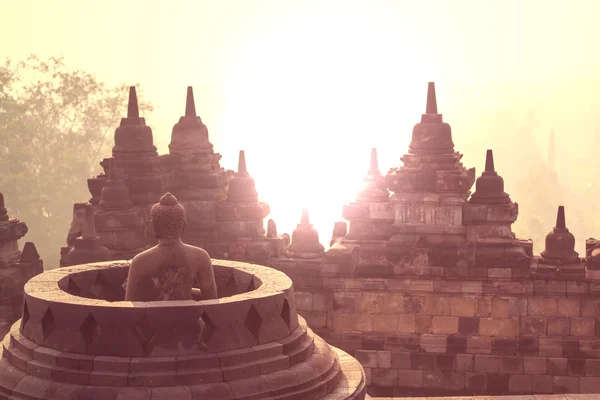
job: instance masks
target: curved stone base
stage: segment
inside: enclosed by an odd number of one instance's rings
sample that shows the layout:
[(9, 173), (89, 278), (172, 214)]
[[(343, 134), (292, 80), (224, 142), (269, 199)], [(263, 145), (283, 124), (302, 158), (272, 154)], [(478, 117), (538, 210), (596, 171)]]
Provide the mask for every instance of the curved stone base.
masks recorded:
[(219, 354), (179, 357), (148, 357), (138, 358), (94, 356), (62, 352), (38, 345), (21, 335), (19, 328), (20, 321), (14, 324), (2, 343), (0, 365), (0, 399), (157, 399), (281, 399), (291, 399), (361, 400), (365, 399), (366, 385), (363, 368), (356, 360), (341, 350), (330, 346), (307, 327), (302, 319), (299, 328), (288, 337), (278, 343), (255, 347), (250, 351), (232, 351)]

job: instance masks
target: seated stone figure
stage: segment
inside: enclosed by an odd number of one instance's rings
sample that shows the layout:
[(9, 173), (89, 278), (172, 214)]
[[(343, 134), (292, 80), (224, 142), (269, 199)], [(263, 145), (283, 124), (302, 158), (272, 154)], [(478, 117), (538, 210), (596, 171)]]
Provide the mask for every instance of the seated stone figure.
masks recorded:
[[(171, 193), (167, 193), (161, 197), (160, 201), (152, 206), (150, 214), (154, 231), (159, 243), (154, 247), (135, 256), (131, 262), (126, 287), (125, 301), (155, 301), (201, 299), (213, 299), (217, 297), (217, 292), (211, 260), (207, 252), (200, 248), (182, 243), (181, 239), (185, 226), (186, 218), (184, 208)], [(196, 282), (199, 289), (193, 287)]]

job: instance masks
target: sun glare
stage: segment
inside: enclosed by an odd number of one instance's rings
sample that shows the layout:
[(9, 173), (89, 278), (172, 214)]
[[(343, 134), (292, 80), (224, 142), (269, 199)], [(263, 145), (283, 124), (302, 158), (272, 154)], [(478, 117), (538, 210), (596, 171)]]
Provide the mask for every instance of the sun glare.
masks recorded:
[(227, 79), (223, 137), (227, 138), (223, 150), (223, 164), (229, 168), (236, 168), (238, 150), (245, 149), (249, 171), (256, 180), (260, 197), (271, 205), (271, 217), (278, 223), (278, 231), (291, 233), (299, 221), (303, 206), (309, 209), (311, 221), (319, 233), (322, 244), (328, 245), (335, 220), (340, 220), (343, 203), (353, 199), (362, 177), (366, 175), (371, 147), (378, 147), (381, 173), (400, 164), (399, 157), (406, 152), (412, 128), (424, 110), (426, 86), (432, 75), (421, 66), (428, 65), (427, 55), (411, 47), (405, 39), (394, 36), (385, 22), (354, 15), (299, 15), (293, 22), (272, 30), (278, 34), (266, 34), (233, 63)]

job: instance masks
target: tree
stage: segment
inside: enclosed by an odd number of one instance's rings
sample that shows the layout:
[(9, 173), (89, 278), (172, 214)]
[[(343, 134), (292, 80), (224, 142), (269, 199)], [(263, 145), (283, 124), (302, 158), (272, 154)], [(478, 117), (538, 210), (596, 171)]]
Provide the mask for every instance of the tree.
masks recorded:
[[(26, 239), (35, 243), (48, 269), (58, 266), (60, 246), (64, 246), (66, 234), (72, 217), (73, 202), (84, 201), (90, 197), (85, 180), (100, 171), (99, 160), (110, 153), (112, 133), (119, 123), (119, 118), (125, 114), (128, 94), (127, 85), (109, 87), (90, 73), (69, 68), (61, 57), (43, 61), (34, 55), (25, 60), (15, 64), (8, 60), (0, 68), (0, 191), (4, 193), (7, 207), (11, 216), (22, 220), (28, 224), (29, 232)], [(139, 101), (140, 111), (153, 111), (149, 103)]]

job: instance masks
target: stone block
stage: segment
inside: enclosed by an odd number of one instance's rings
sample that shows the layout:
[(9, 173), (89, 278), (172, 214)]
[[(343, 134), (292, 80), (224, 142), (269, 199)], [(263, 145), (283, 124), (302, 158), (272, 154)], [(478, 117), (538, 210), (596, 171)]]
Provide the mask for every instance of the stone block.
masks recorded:
[(539, 340), (539, 356), (546, 357), (561, 357), (563, 353), (562, 337), (541, 337)]
[(422, 382), (423, 388), (434, 389), (439, 389), (443, 388), (443, 383), (444, 377), (442, 371), (435, 371), (427, 370), (422, 372)]
[(548, 317), (547, 332), (548, 336), (569, 336), (570, 332), (571, 319), (564, 317)]
[[(362, 332), (374, 332), (373, 321), (375, 316), (374, 315), (364, 314), (358, 314), (356, 317), (356, 327), (357, 331)], [(309, 326), (311, 326), (312, 328), (312, 326), (309, 322)]]
[(391, 364), (392, 368), (399, 369), (411, 369), (411, 352), (391, 352)]
[(492, 354), (497, 355), (515, 355), (517, 352), (517, 338), (492, 337)]
[(432, 333), (432, 319), (433, 317), (429, 315), (415, 315), (415, 329), (416, 333)]
[(499, 374), (523, 374), (523, 358), (519, 356), (501, 356), (499, 360)]
[(528, 394), (532, 392), (532, 388), (533, 380), (531, 375), (526, 375), (514, 374), (509, 377), (509, 393), (522, 394)]
[(533, 375), (532, 380), (532, 385), (535, 393), (543, 393), (541, 394), (550, 393), (554, 393), (554, 381), (552, 375)]
[(474, 371), (482, 373), (498, 373), (499, 369), (499, 360), (498, 356), (488, 355), (484, 355), (476, 354), (474, 357)]
[(360, 362), (363, 367), (368, 368), (378, 368), (378, 358), (377, 351), (367, 350), (357, 350), (354, 355), (356, 359)]
[(543, 357), (523, 357), (523, 370), (525, 374), (538, 375), (542, 375), (547, 373), (547, 358)]
[(581, 303), (580, 299), (576, 298), (558, 298), (558, 312), (559, 316), (568, 317), (578, 317), (580, 314)]
[(481, 393), (487, 390), (487, 373), (476, 373), (466, 372), (466, 388), (474, 392)]
[(595, 319), (591, 318), (571, 318), (571, 336), (584, 337), (590, 337), (595, 335)]
[(518, 336), (519, 332), (518, 319), (504, 319), (482, 318), (480, 321), (480, 334), (486, 336), (497, 336), (514, 337)]
[(512, 272), (511, 268), (489, 268), (488, 271), (488, 275), (489, 279), (511, 279), (512, 277)]
[(491, 317), (491, 312), (493, 299), (489, 297), (476, 297), (475, 300), (475, 317)]
[(578, 358), (576, 359), (571, 358), (567, 359), (567, 374), (570, 376), (585, 376), (586, 372), (586, 360), (584, 359)]
[(547, 331), (547, 325), (549, 330), (549, 324), (546, 317), (522, 317), (520, 321), (520, 335), (528, 335), (545, 336)]
[(422, 370), (398, 370), (398, 380), (397, 384), (399, 387), (420, 388), (423, 386), (422, 374)]
[(384, 295), (380, 293), (358, 293), (356, 296), (356, 311), (360, 313), (365, 313), (374, 314), (382, 312), (382, 305), (384, 301)]
[(435, 354), (434, 365), (435, 370), (440, 371), (452, 371), (456, 370), (456, 360), (457, 354)]
[(458, 333), (462, 335), (477, 336), (479, 333), (479, 318), (459, 317), (458, 322)]
[(508, 299), (493, 298), (491, 308), (491, 317), (497, 319), (504, 319), (508, 318)]
[(453, 297), (451, 300), (450, 311), (451, 315), (455, 316), (466, 317), (474, 317), (475, 313), (475, 302), (474, 298), (470, 297)]
[(579, 377), (559, 376), (553, 376), (554, 393), (579, 393)]
[(547, 373), (551, 375), (567, 375), (567, 358), (547, 357)]
[(483, 284), (482, 282), (472, 281), (462, 281), (461, 284), (461, 293), (469, 295), (481, 295), (483, 292)]
[(397, 331), (401, 333), (415, 333), (416, 329), (415, 315), (411, 314), (401, 314), (397, 315), (397, 319), (398, 323), (397, 327)]
[(391, 313), (395, 312), (396, 313), (404, 313), (404, 305), (405, 295), (398, 293), (384, 293), (383, 300), (382, 311)]
[(472, 354), (491, 354), (492, 344), (492, 338), (483, 336), (477, 336), (473, 337), (467, 337), (467, 353)]
[(516, 221), (518, 214), (518, 204), (513, 202), (507, 205), (488, 205), (488, 211), (487, 222), (507, 222), (512, 223)]
[(296, 305), (298, 311), (310, 311), (313, 309), (312, 302), (312, 293), (308, 292), (295, 291), (295, 295)]
[(534, 316), (545, 316), (550, 317), (558, 315), (558, 299), (554, 298), (545, 298), (535, 297), (529, 299), (528, 304), (528, 314)]
[[(390, 333), (398, 331), (399, 323), (399, 315), (395, 314), (376, 314), (372, 316), (372, 326), (373, 332), (380, 333)], [(410, 333), (414, 332), (414, 315), (410, 315), (413, 321), (413, 329)]]
[(356, 312), (355, 299), (355, 295), (350, 293), (340, 292), (334, 292), (333, 295), (332, 308), (333, 312), (346, 313), (352, 313)]
[(482, 222), (486, 222), (488, 218), (488, 205), (480, 205), (467, 203), (463, 205), (463, 223), (468, 224)]
[(394, 387), (398, 385), (399, 379), (399, 370), (395, 369), (385, 368), (371, 368), (371, 381), (373, 385), (385, 387)]
[(430, 353), (417, 352), (415, 353), (411, 353), (411, 369), (416, 370), (434, 370), (434, 365), (435, 355)]
[(432, 323), (432, 332), (435, 334), (454, 334), (458, 333), (458, 317), (450, 316), (433, 316)]
[(424, 352), (433, 353), (445, 353), (447, 349), (447, 335), (431, 334), (422, 334), (420, 337), (420, 347)]
[(334, 332), (343, 332), (354, 331), (356, 327), (356, 314), (332, 314), (332, 324)]
[(456, 370), (459, 371), (473, 371), (474, 365), (474, 355), (468, 354), (456, 354)]
[(600, 378), (596, 377), (581, 377), (579, 381), (579, 389), (581, 393), (600, 393)]
[(382, 203), (369, 203), (369, 220), (394, 220), (395, 213), (394, 208), (394, 203), (390, 202), (386, 202)]
[(389, 351), (377, 351), (377, 367), (380, 368), (391, 368), (391, 352)]
[(451, 300), (449, 297), (441, 296), (434, 294), (435, 295), (425, 296), (423, 304), (423, 313), (434, 316), (445, 316), (450, 315), (451, 304)]

